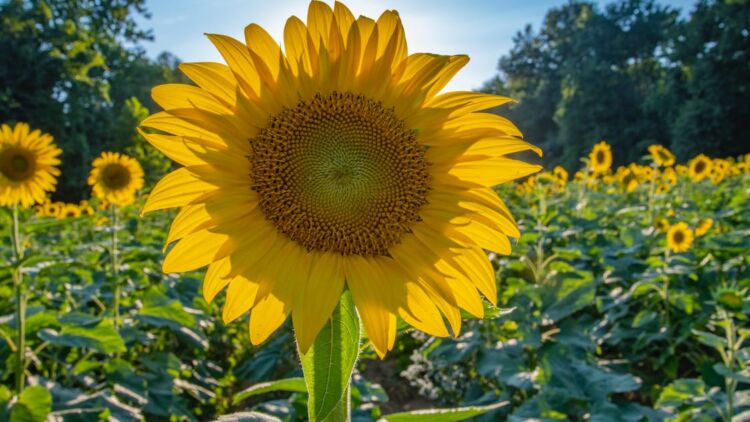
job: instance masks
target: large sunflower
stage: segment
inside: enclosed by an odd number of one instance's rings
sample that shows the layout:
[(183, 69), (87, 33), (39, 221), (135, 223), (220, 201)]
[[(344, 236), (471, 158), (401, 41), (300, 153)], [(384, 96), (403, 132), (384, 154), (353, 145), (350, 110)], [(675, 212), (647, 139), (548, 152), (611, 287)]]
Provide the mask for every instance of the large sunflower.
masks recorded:
[(203, 288), (207, 301), (228, 286), (223, 318), (228, 323), (249, 311), (250, 340), (255, 344), (262, 342), (291, 315), (301, 351), (306, 351), (334, 309), (345, 286), (350, 290), (369, 337), (381, 357), (394, 345), (397, 317), (432, 335), (447, 336), (443, 316), (456, 334), (461, 326), (460, 308), (478, 317), (484, 313), (478, 290), (494, 304), (496, 300), (495, 274), (484, 250), (507, 254), (512, 249), (508, 237), (520, 236), (512, 216), (491, 187), (539, 171), (541, 167), (505, 157), (510, 153), (538, 149), (520, 139), (520, 131), (504, 117), (479, 111), (507, 103), (509, 98), (471, 92), (438, 93), (469, 59), (465, 56), (408, 54), (402, 24), (396, 11), (386, 11), (375, 21), (365, 17), (356, 18), (339, 2), (332, 8), (317, 0), (309, 5), (307, 25), (295, 16), (286, 21), (283, 50), (259, 25), (246, 26), (244, 43), (223, 35), (208, 35), (227, 63), (183, 63), (180, 68), (197, 86), (174, 84), (155, 87), (152, 98), (165, 109), (142, 122), (143, 134), (158, 150), (184, 166), (163, 178), (152, 191), (143, 212), (182, 206), (169, 231), (167, 243), (176, 242), (163, 263), (164, 272), (183, 272), (209, 265)]
[(37, 130), (31, 131), (29, 125), (25, 123), (18, 123), (12, 128), (6, 124), (0, 125), (0, 206), (7, 206), (20, 205), (27, 208), (37, 203), (43, 203), (46, 198), (46, 193), (54, 190), (56, 185), (56, 177), (61, 174), (57, 167), (60, 163), (58, 157), (62, 151), (54, 145), (52, 136)]
[(690, 160), (688, 164), (688, 174), (693, 182), (698, 182), (702, 180), (711, 174), (712, 166), (713, 164), (711, 159), (703, 154), (699, 154), (699, 155)]
[(599, 141), (592, 149), (589, 156), (590, 169), (595, 173), (600, 174), (606, 173), (611, 168), (612, 162), (612, 154), (610, 145), (604, 141)]
[(670, 227), (667, 233), (667, 245), (669, 249), (676, 253), (687, 251), (693, 243), (694, 237), (693, 232), (685, 222), (679, 222)]
[(138, 161), (123, 154), (112, 152), (104, 152), (94, 160), (88, 180), (89, 185), (91, 185), (94, 196), (109, 203), (121, 206), (128, 205), (134, 201), (136, 191), (143, 187), (143, 170)]

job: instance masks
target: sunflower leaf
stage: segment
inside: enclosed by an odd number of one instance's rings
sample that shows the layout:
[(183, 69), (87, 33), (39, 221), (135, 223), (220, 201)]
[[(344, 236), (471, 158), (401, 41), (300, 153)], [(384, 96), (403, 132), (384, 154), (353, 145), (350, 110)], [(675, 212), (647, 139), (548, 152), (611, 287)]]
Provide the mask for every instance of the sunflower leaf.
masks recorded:
[(359, 351), (360, 335), (360, 325), (350, 292), (346, 291), (342, 296), (340, 302), (329, 321), (323, 328), (308, 352), (300, 355), (308, 393), (308, 414), (310, 421), (321, 421), (329, 418), (336, 419), (333, 413), (341, 410), (345, 415), (349, 407), (349, 388), (351, 376)]
[(496, 410), (508, 405), (510, 403), (505, 401), (485, 406), (472, 406), (448, 409), (427, 409), (408, 412), (397, 413), (384, 416), (381, 420), (389, 422), (419, 422), (423, 421), (438, 422), (446, 422), (459, 421), (478, 416), (491, 411)]

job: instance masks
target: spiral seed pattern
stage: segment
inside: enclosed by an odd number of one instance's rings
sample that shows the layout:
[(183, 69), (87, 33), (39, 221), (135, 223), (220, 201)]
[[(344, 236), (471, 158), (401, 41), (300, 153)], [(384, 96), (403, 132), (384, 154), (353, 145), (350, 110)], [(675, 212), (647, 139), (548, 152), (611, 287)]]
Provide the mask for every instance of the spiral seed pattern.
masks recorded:
[(295, 107), (286, 109), (271, 118), (268, 125), (251, 141), (252, 187), (259, 195), (261, 208), (265, 216), (279, 231), (309, 250), (368, 256), (388, 255), (388, 248), (398, 242), (419, 218), (419, 210), (426, 202), (426, 195), (429, 190), (429, 177), (424, 148), (417, 141), (415, 131), (408, 128), (395, 114), (380, 103), (355, 94), (334, 92), (328, 95), (317, 95), (309, 101), (302, 101)]

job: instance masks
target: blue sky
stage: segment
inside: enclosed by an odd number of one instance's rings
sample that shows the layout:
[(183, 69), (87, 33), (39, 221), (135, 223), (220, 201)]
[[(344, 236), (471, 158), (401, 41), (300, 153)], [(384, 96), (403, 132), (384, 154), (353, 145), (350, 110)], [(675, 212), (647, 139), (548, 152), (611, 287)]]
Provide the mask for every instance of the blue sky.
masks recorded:
[[(513, 35), (529, 22), (537, 29), (548, 9), (564, 4), (566, 0), (349, 0), (344, 2), (356, 15), (364, 15), (375, 18), (385, 9), (398, 9), (404, 24), (410, 52), (431, 52), (443, 54), (468, 54), (471, 60), (446, 88), (453, 90), (465, 90), (476, 88), (494, 75), (498, 58), (511, 48)], [(276, 40), (281, 40), (285, 21), (292, 14), (305, 20), (308, 0), (151, 0), (146, 3), (153, 18), (141, 22), (143, 28), (152, 28), (155, 41), (144, 44), (150, 56), (154, 56), (165, 50), (172, 52), (183, 61), (221, 61), (221, 57), (206, 38), (203, 33), (220, 33), (243, 39), (243, 28), (251, 22), (263, 26)], [(694, 0), (670, 0), (662, 2), (686, 11), (692, 7)]]

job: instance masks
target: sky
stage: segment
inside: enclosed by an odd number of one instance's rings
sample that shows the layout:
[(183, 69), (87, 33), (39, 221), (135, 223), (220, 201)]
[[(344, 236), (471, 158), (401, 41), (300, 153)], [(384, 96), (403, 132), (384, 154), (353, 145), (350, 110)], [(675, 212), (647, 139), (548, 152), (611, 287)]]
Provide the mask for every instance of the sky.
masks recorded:
[[(495, 75), (498, 59), (510, 50), (514, 34), (529, 23), (535, 28), (539, 27), (547, 10), (565, 4), (566, 0), (348, 0), (344, 2), (356, 16), (363, 15), (375, 18), (386, 9), (397, 9), (404, 24), (410, 52), (428, 52), (442, 54), (469, 54), (470, 61), (445, 89), (449, 90), (469, 90), (477, 88)], [(152, 15), (151, 19), (138, 19), (143, 28), (150, 28), (155, 38), (153, 42), (146, 42), (144, 46), (150, 56), (154, 57), (163, 51), (170, 51), (184, 62), (201, 61), (222, 61), (219, 54), (204, 34), (209, 33), (225, 34), (242, 40), (246, 24), (255, 23), (263, 27), (278, 41), (282, 41), (284, 24), (289, 16), (296, 15), (304, 21), (307, 13), (308, 0), (147, 0), (147, 7)], [(692, 7), (694, 0), (662, 0), (662, 3), (687, 11)], [(326, 0), (330, 5), (334, 0)]]

